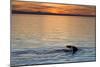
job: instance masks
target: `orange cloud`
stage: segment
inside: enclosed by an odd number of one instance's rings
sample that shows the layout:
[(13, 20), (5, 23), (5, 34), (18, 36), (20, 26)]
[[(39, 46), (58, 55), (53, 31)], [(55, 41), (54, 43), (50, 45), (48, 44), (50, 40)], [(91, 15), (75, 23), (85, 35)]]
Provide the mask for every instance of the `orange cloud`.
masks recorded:
[(89, 6), (85, 5), (87, 6), (77, 5), (62, 4), (49, 3), (45, 3), (33, 2), (25, 2), (13, 1), (12, 4), (12, 11), (16, 11), (29, 12), (34, 12), (32, 13), (37, 12), (42, 12), (40, 13), (45, 12), (43, 13), (47, 12), (46, 13), (61, 14), (78, 15), (88, 15), (95, 16), (96, 14), (96, 7), (94, 6)]

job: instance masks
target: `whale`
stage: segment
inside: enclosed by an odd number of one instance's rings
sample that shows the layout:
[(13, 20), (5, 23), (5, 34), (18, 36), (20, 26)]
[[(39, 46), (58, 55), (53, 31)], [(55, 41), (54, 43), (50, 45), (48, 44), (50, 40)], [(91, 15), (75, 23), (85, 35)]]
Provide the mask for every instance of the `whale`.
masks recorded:
[(70, 45), (64, 46), (67, 48), (62, 49), (58, 49), (54, 51), (51, 52), (67, 52), (65, 53), (70, 52), (73, 54), (74, 54), (79, 50), (78, 47)]
[[(79, 50), (76, 46), (68, 45), (65, 47), (68, 48), (72, 51), (72, 54), (74, 54)], [(64, 49), (64, 51), (65, 51), (65, 50)], [(67, 53), (67, 50), (66, 51)]]

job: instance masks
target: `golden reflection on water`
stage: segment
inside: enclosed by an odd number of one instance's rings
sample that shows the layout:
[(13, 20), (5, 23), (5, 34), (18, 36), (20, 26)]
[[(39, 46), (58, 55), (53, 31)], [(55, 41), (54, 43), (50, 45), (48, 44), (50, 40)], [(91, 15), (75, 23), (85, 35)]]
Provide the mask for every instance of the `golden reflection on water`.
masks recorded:
[[(62, 16), (46, 15), (35, 15), (31, 14), (33, 15), (23, 14), (14, 14), (12, 15), (11, 32), (11, 36), (13, 37), (11, 37), (13, 41), (12, 42), (12, 46), (15, 47), (19, 47), (17, 48), (23, 47), (21, 48), (26, 47), (31, 47), (31, 48), (35, 47), (44, 46), (42, 45), (47, 46), (47, 44), (52, 45), (56, 45), (55, 43), (57, 43), (57, 45), (67, 45), (65, 44), (71, 43), (75, 44), (75, 42), (80, 43), (82, 43), (78, 45), (85, 46), (85, 45), (88, 46), (95, 46), (95, 17), (90, 17), (74, 16)], [(82, 45), (83, 41), (86, 44)]]
[(12, 19), (12, 34), (16, 35), (15, 36), (15, 37), (22, 36), (28, 38), (34, 37), (39, 38), (45, 41), (59, 41), (67, 39), (75, 40), (79, 39), (78, 40), (80, 39), (81, 40), (94, 40), (95, 38), (95, 17), (88, 17), (72, 16), (60, 16), (44, 15), (29, 15), (17, 14), (13, 14)]

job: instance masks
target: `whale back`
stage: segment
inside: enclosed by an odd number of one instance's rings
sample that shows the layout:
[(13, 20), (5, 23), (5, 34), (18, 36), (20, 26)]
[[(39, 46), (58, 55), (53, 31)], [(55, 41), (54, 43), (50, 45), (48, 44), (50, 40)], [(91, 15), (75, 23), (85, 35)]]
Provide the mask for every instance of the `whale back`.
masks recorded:
[(68, 48), (72, 49), (72, 54), (75, 54), (78, 50), (78, 48), (74, 46), (68, 45), (65, 47)]

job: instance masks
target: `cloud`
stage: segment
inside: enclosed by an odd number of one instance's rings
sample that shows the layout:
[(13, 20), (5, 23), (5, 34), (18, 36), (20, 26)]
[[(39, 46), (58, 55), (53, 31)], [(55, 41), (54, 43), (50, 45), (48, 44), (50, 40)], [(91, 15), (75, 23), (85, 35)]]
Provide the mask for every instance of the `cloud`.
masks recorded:
[(29, 12), (34, 12), (32, 13), (37, 12), (41, 12), (42, 13), (43, 12), (57, 14), (63, 14), (78, 15), (88, 15), (95, 16), (96, 14), (96, 7), (95, 6), (91, 6), (83, 5), (85, 6), (79, 5), (74, 5), (64, 4), (50, 3), (46, 3), (32, 2), (23, 2), (16, 1), (12, 2), (12, 11), (17, 10), (15, 11)]

